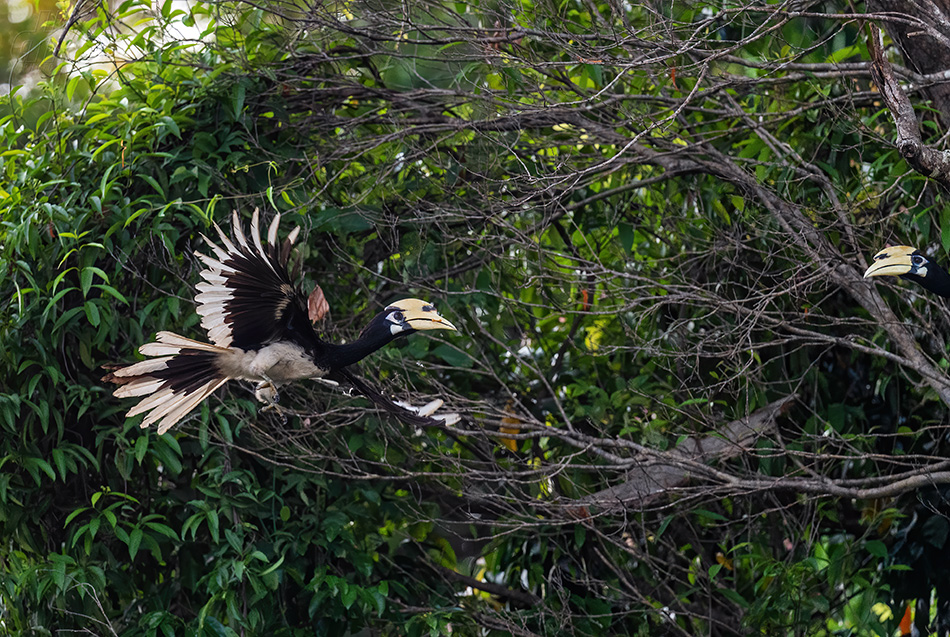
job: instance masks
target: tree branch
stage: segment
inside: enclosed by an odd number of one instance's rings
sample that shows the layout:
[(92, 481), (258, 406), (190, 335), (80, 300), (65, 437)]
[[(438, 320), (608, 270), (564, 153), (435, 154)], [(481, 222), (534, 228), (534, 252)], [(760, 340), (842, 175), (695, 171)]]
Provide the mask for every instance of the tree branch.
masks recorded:
[(429, 563), (427, 564), (445, 578), (488, 593), (503, 598), (518, 602), (532, 608), (541, 602), (540, 598), (529, 592), (511, 589), (505, 586), (485, 580), (480, 580), (453, 570), (439, 564)]
[(917, 119), (912, 104), (900, 86), (890, 65), (884, 56), (882, 32), (877, 27), (871, 26), (868, 47), (872, 60), (871, 70), (873, 80), (878, 86), (885, 103), (892, 114), (897, 130), (897, 148), (900, 153), (918, 172), (937, 181), (946, 187), (950, 187), (950, 153), (933, 149), (923, 143)]
[(698, 439), (689, 437), (668, 454), (669, 460), (652, 461), (638, 466), (629, 471), (626, 482), (582, 498), (576, 502), (583, 506), (596, 506), (604, 510), (625, 509), (641, 507), (654, 497), (672, 488), (685, 485), (690, 479), (691, 471), (682, 465), (682, 461), (702, 462), (707, 463), (716, 460), (724, 460), (741, 454), (748, 445), (774, 425), (775, 420), (786, 411), (797, 397), (793, 394), (773, 402), (744, 418), (731, 422), (716, 434)]

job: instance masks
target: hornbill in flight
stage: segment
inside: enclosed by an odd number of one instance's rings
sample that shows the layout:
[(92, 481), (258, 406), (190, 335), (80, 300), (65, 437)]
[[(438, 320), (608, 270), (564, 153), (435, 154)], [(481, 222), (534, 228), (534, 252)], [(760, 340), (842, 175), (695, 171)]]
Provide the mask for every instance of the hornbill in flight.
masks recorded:
[(864, 278), (876, 276), (897, 276), (917, 283), (926, 289), (938, 295), (945, 297), (950, 297), (950, 273), (913, 247), (907, 246), (889, 246), (877, 253), (873, 258), (873, 263), (864, 274)]
[(269, 226), (266, 245), (261, 239), (258, 210), (253, 211), (249, 238), (244, 233), (237, 212), (233, 212), (231, 241), (217, 224), (213, 224), (220, 240), (220, 246), (202, 235), (214, 256), (195, 252), (205, 265), (194, 301), (211, 343), (200, 342), (166, 331), (158, 332), (156, 341), (141, 346), (138, 351), (150, 359), (113, 369), (103, 380), (121, 385), (113, 392), (117, 398), (144, 397), (126, 416), (149, 413), (140, 425), (144, 428), (158, 421), (158, 434), (166, 432), (224, 383), (234, 379), (257, 381), (257, 398), (275, 404), (279, 385), (300, 379), (321, 378), (349, 384), (380, 406), (415, 424), (436, 424), (434, 420), (394, 404), (346, 368), (395, 339), (420, 330), (457, 329), (425, 301), (409, 298), (392, 303), (368, 323), (355, 342), (334, 345), (318, 338), (311, 321), (327, 311), (321, 294), (322, 309), (308, 311), (308, 298), (294, 286), (287, 265), (299, 226), (280, 244), (277, 237), (280, 214), (276, 215)]

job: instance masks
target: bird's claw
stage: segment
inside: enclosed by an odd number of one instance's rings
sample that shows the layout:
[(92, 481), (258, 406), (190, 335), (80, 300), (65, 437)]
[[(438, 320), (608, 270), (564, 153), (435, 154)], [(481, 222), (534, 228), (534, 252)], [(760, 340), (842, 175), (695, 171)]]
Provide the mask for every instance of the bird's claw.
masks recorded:
[(274, 383), (270, 381), (260, 381), (255, 388), (255, 398), (260, 402), (266, 403), (270, 406), (276, 406), (280, 399), (280, 395)]
[(286, 425), (288, 422), (288, 417), (285, 409), (279, 405), (275, 403), (270, 403), (261, 408), (261, 414), (270, 411), (276, 411), (280, 417), (282, 422), (282, 425)]

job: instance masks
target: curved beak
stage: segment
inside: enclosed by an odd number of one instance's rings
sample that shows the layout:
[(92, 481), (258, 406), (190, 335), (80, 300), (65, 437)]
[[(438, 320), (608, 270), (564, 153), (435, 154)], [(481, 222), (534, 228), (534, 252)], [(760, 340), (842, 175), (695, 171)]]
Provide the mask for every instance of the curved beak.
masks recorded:
[(458, 331), (456, 327), (446, 319), (442, 317), (436, 312), (430, 311), (423, 314), (410, 311), (405, 313), (406, 317), (405, 321), (412, 330), (431, 330), (444, 329)]
[(423, 300), (410, 298), (398, 301), (389, 306), (387, 310), (394, 310), (401, 311), (404, 316), (401, 322), (405, 328), (418, 331), (443, 329), (448, 330), (458, 331), (454, 325), (439, 314), (434, 305)]
[(868, 268), (864, 274), (864, 278), (868, 278), (876, 276), (899, 276), (910, 273), (914, 268), (911, 258), (916, 249), (909, 246), (889, 246), (876, 254), (873, 258), (874, 263)]

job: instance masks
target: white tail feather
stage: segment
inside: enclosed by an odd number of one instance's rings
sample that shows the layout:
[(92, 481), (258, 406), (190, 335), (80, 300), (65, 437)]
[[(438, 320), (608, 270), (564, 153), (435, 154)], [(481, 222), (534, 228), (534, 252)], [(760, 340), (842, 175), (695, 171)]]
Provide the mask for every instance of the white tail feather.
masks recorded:
[(150, 410), (163, 402), (175, 394), (171, 388), (166, 388), (155, 393), (144, 399), (127, 412), (127, 417), (132, 417)]
[[(185, 416), (222, 385), (227, 382), (227, 378), (208, 383), (197, 391), (184, 396), (175, 409), (168, 412), (159, 424), (158, 429), (158, 435), (164, 434), (168, 429), (176, 424)], [(146, 426), (144, 422), (142, 426)]]
[(236, 247), (217, 224), (213, 222), (213, 226), (217, 232), (220, 240), (224, 246), (224, 252), (234, 254), (240, 252)]
[(273, 272), (274, 267), (264, 250), (260, 235), (260, 230), (259, 209), (256, 207), (252, 215), (251, 226), (251, 236), (261, 258), (270, 268)]
[[(173, 415), (183, 407), (189, 404), (193, 407), (197, 405), (203, 398), (211, 393), (207, 391), (210, 386), (218, 386), (228, 379), (213, 379), (196, 390), (190, 391), (172, 391), (171, 395), (161, 401), (152, 407), (151, 411), (143, 421), (140, 426), (144, 428), (167, 416)], [(194, 397), (199, 397), (197, 401), (193, 401)], [(186, 411), (180, 415), (185, 416)]]
[(214, 312), (212, 307), (212, 311), (200, 312), (199, 313), (202, 317), (201, 325), (207, 330), (209, 330), (225, 324), (225, 318), (223, 312), (218, 308), (219, 311)]
[(423, 406), (415, 409), (420, 416), (430, 416), (444, 404), (444, 401), (440, 399), (436, 399)]
[(223, 290), (220, 288), (212, 288), (212, 290), (203, 292), (195, 296), (195, 302), (203, 305), (218, 302), (229, 301), (233, 295), (231, 291)]
[(214, 270), (202, 270), (201, 275), (208, 283), (203, 282), (198, 285), (226, 286), (228, 280), (220, 271)]
[(203, 271), (202, 275), (204, 276), (204, 272), (209, 272), (218, 276), (221, 272), (227, 272), (232, 273), (237, 271), (233, 268), (226, 265), (222, 262), (202, 253), (196, 253), (196, 255), (210, 270)]
[[(156, 336), (156, 341), (142, 346), (139, 350), (144, 354), (159, 357), (136, 363), (112, 372), (111, 377), (120, 385), (113, 394), (118, 398), (141, 397), (141, 401), (126, 413), (129, 418), (142, 414), (146, 414), (141, 426), (146, 427), (160, 420), (159, 433), (163, 433), (183, 418), (203, 400), (231, 378), (227, 376), (222, 378), (216, 363), (219, 356), (229, 354), (228, 349), (184, 337), (168, 331), (160, 331)], [(176, 361), (182, 365), (176, 373)]]
[(211, 344), (181, 336), (172, 332), (166, 331), (159, 331), (157, 334), (157, 340), (163, 343), (205, 351), (209, 351), (213, 352), (220, 351), (220, 349)]
[(153, 356), (168, 357), (176, 355), (180, 352), (181, 347), (155, 342), (140, 345), (139, 352), (146, 356)]
[(224, 319), (224, 304), (216, 302), (216, 303), (198, 307), (196, 311), (201, 316), (206, 319), (220, 319), (222, 323)]
[(288, 235), (287, 239), (291, 245), (293, 245), (300, 231), (300, 226), (296, 226)]
[(250, 248), (246, 238), (243, 232), (237, 210), (232, 210), (232, 232), (240, 247), (249, 251)]
[[(194, 340), (166, 331), (157, 332), (156, 342), (146, 343), (139, 348), (140, 353), (147, 356), (169, 357), (179, 354), (182, 349), (191, 349), (203, 351), (220, 353), (226, 351), (222, 347)], [(128, 370), (149, 361), (144, 361), (124, 369)], [(135, 374), (131, 373), (117, 374), (127, 376)]]
[(277, 213), (274, 217), (269, 227), (267, 240), (269, 245), (273, 249), (277, 244), (277, 236), (278, 228), (281, 217), (280, 213)]
[(144, 378), (135, 380), (116, 389), (113, 395), (118, 398), (124, 398), (149, 395), (158, 390), (164, 381), (160, 379), (150, 378)]
[[(219, 260), (223, 261), (228, 259), (228, 253), (213, 242), (209, 238), (202, 233), (201, 236), (215, 254)], [(200, 257), (204, 257), (207, 256), (200, 253), (195, 253)]]
[(163, 369), (167, 367), (167, 362), (172, 359), (172, 354), (159, 358), (146, 360), (115, 370), (112, 374), (117, 377), (127, 377), (143, 375), (154, 371)]

